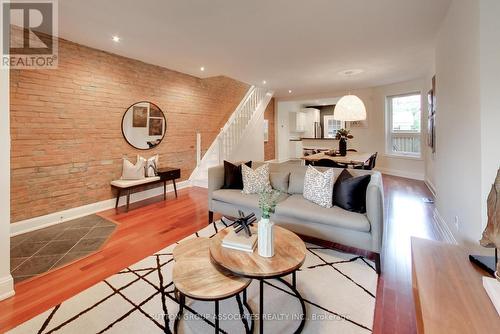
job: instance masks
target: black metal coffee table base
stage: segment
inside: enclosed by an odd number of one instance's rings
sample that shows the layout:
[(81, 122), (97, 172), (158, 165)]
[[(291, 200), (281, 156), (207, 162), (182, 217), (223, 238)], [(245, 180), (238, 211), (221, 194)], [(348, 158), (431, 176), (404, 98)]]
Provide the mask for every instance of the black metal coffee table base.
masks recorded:
[(301, 305), (302, 311), (301, 318), (301, 322), (298, 328), (293, 333), (301, 333), (305, 325), (306, 317), (306, 310), (305, 303), (302, 297), (296, 287), (296, 271), (291, 273), (292, 277), (292, 284), (288, 283), (287, 281), (282, 278), (283, 276), (274, 277), (263, 279), (259, 279), (259, 312), (258, 316), (259, 324), (259, 334), (264, 334), (264, 320), (263, 316), (264, 306), (264, 281), (270, 279), (276, 279), (288, 287), (298, 299)]
[[(238, 304), (240, 307), (240, 314), (245, 327), (245, 332), (249, 334), (254, 332), (253, 311), (247, 301), (247, 293), (246, 289), (242, 291), (242, 303), (241, 301), (239, 293), (220, 299), (213, 300), (197, 299), (190, 297), (188, 297), (195, 300), (204, 301), (213, 301), (215, 304), (215, 322), (214, 320), (215, 333), (219, 333), (220, 329), (219, 322), (220, 318), (219, 303), (220, 301), (234, 297), (236, 297)], [(178, 333), (178, 326), (183, 314), (186, 307), (185, 302), (186, 296), (176, 289), (178, 296), (177, 298), (179, 302), (179, 310), (176, 316), (174, 323), (174, 333)], [(243, 309), (241, 309), (241, 304), (243, 304), (247, 311), (250, 316), (247, 318), (245, 314)], [(246, 320), (244, 319), (250, 319), (250, 325)]]

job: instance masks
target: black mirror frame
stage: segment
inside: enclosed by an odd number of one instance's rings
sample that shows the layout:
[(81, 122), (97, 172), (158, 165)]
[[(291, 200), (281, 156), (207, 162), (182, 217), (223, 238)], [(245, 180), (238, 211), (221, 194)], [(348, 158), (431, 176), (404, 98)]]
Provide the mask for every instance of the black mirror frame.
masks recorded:
[[(161, 108), (156, 104), (152, 102), (143, 100), (144, 101), (139, 101), (134, 103), (127, 108), (123, 114), (121, 122), (121, 128), (122, 136), (128, 144), (134, 148), (142, 151), (146, 151), (151, 150), (158, 147), (162, 142), (166, 134), (167, 130), (167, 120), (165, 114)], [(137, 104), (141, 104), (139, 103), (148, 103), (155, 106), (157, 109), (161, 111), (165, 124), (165, 130), (161, 139), (159, 143), (155, 147), (149, 148), (139, 148), (130, 143), (124, 133), (123, 124), (125, 116), (130, 109), (131, 108)]]

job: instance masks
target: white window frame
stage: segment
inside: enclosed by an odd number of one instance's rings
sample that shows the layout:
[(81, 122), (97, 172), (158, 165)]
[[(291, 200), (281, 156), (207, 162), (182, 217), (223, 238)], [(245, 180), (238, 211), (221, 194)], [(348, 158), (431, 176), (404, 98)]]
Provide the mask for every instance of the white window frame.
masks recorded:
[[(422, 100), (422, 94), (419, 90), (414, 92), (406, 93), (386, 96), (386, 139), (385, 137), (386, 145), (386, 155), (399, 157), (403, 157), (419, 159), (422, 157), (422, 148), (423, 150), (422, 141), (423, 124), (422, 121), (422, 109), (423, 105)], [(393, 132), (393, 128), (392, 119), (393, 118), (392, 101), (395, 98), (410, 96), (414, 95), (420, 95), (420, 132), (413, 132), (409, 131), (405, 132)], [(420, 146), (420, 153), (406, 152), (394, 151), (392, 143), (393, 143), (393, 136), (398, 135), (410, 135), (418, 139)]]
[[(329, 136), (328, 131), (328, 121), (330, 120), (334, 120), (333, 117), (335, 116), (331, 115), (325, 115), (323, 116), (324, 132), (324, 138), (335, 138), (336, 134), (336, 130), (335, 132), (333, 136), (334, 137)], [(340, 123), (340, 128), (337, 129), (345, 128), (345, 122), (343, 121), (339, 121)], [(337, 121), (336, 119), (335, 121)]]

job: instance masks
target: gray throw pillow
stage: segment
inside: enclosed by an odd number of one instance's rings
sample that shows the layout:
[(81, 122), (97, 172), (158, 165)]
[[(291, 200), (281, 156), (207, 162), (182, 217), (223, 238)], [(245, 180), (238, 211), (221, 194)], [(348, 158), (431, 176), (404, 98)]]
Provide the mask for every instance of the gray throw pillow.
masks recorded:
[(291, 172), (289, 182), (289, 186), (288, 193), (291, 194), (301, 194), (303, 193), (304, 185), (305, 169), (301, 170), (295, 170)]
[(270, 175), (270, 181), (272, 188), (281, 192), (286, 193), (288, 192), (289, 184), (290, 173), (288, 172), (271, 172)]
[(332, 208), (332, 197), (334, 181), (334, 169), (329, 169), (324, 172), (321, 172), (311, 166), (308, 166), (304, 179), (304, 188), (303, 197), (308, 200), (323, 207), (328, 208)]

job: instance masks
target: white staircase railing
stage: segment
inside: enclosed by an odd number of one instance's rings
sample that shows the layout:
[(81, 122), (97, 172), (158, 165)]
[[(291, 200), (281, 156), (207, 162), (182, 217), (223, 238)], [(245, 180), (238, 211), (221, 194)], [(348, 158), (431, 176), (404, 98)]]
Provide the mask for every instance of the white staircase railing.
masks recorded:
[(221, 130), (216, 140), (219, 146), (219, 161), (220, 163), (225, 159), (230, 158), (231, 154), (240, 141), (248, 125), (259, 108), (260, 104), (264, 101), (268, 91), (262, 88), (252, 86), (249, 91), (236, 110), (231, 116), (225, 126)]
[[(245, 132), (253, 120), (262, 114), (267, 106), (273, 95), (273, 93), (265, 89), (253, 86), (252, 85), (236, 109), (230, 117), (202, 158), (197, 155), (197, 165), (190, 178), (193, 185), (202, 186), (207, 186), (208, 169), (223, 162), (223, 160), (230, 160), (232, 155), (245, 134)], [(197, 137), (197, 144), (202, 139)]]

